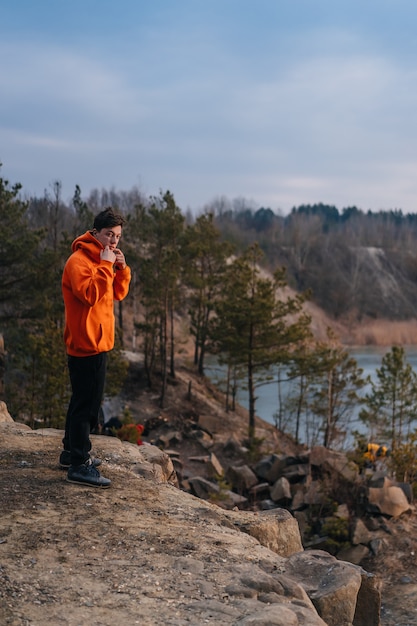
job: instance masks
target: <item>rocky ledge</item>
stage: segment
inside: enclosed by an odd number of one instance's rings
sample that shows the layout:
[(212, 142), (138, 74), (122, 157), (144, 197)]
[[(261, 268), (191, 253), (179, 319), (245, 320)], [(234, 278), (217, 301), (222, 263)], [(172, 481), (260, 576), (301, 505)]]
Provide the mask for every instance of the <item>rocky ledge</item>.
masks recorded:
[(94, 454), (103, 458), (102, 473), (113, 481), (111, 489), (103, 490), (69, 484), (57, 463), (63, 432), (51, 429), (35, 430), (14, 422), (3, 404), (0, 419), (0, 499), (2, 510), (0, 521), (0, 624), (17, 626), (43, 626), (48, 623), (66, 626), (127, 624), (180, 626), (190, 624), (289, 626), (377, 626), (380, 622), (380, 589), (378, 579), (357, 565), (339, 560), (322, 550), (303, 550), (297, 521), (287, 510), (278, 508), (258, 512), (227, 510), (178, 489), (176, 475), (171, 457), (154, 445), (136, 446), (113, 437), (93, 436)]

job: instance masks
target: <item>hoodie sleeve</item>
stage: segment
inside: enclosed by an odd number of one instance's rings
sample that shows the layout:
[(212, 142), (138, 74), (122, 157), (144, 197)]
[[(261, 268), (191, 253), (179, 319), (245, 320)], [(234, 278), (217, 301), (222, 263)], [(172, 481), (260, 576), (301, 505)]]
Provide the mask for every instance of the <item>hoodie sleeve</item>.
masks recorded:
[(119, 301), (124, 299), (127, 296), (131, 279), (131, 272), (130, 267), (126, 265), (126, 267), (122, 270), (116, 270), (114, 277), (113, 287), (114, 299)]
[(94, 265), (81, 255), (73, 254), (67, 262), (66, 273), (66, 277), (69, 282), (68, 286), (72, 292), (74, 296), (84, 304), (91, 307), (97, 304), (108, 293), (112, 286), (114, 274), (112, 264), (107, 261), (103, 261), (98, 265)]

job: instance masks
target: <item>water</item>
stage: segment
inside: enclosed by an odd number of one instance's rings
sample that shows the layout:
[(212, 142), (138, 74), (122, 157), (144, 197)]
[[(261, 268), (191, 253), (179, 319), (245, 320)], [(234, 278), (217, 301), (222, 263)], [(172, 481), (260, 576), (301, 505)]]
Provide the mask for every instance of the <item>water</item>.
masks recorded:
[[(381, 367), (382, 357), (392, 350), (387, 347), (356, 347), (348, 350), (349, 354), (356, 360), (357, 364), (363, 371), (363, 378), (369, 377), (373, 381), (377, 381), (376, 370)], [(260, 386), (256, 391), (257, 398), (256, 405), (256, 414), (267, 422), (276, 425), (276, 416), (279, 404), (277, 383)], [(225, 378), (225, 369), (218, 366), (216, 360), (207, 360), (205, 373), (216, 384)], [(350, 432), (356, 430), (365, 434), (367, 430), (358, 417), (360, 405), (353, 413), (350, 425)], [(417, 346), (405, 347), (406, 362), (410, 364), (417, 373)], [(237, 393), (237, 402), (242, 406), (248, 409), (248, 394), (246, 390), (240, 388)], [(291, 391), (291, 383), (282, 383), (281, 390), (283, 401)], [(368, 385), (361, 390), (361, 395), (365, 395), (372, 387)], [(352, 443), (352, 437), (348, 437), (347, 444)], [(300, 440), (304, 440), (303, 435)]]

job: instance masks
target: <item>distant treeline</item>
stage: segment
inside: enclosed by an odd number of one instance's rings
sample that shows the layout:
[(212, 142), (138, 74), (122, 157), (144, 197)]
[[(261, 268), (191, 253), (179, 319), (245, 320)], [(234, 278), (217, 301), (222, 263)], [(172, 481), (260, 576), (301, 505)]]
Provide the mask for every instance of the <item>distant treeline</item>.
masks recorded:
[(214, 202), (215, 223), (225, 240), (232, 241), (240, 250), (257, 240), (264, 253), (267, 266), (271, 269), (278, 265), (286, 267), (288, 284), (298, 291), (310, 290), (312, 299), (332, 317), (358, 322), (368, 318), (379, 318), (402, 320), (414, 317), (417, 304), (417, 214), (404, 214), (399, 210), (365, 212), (354, 206), (339, 211), (335, 206), (322, 204), (303, 205), (296, 207), (286, 216), (276, 214), (269, 208), (254, 209), (242, 206), (242, 200), (235, 207), (226, 200)]

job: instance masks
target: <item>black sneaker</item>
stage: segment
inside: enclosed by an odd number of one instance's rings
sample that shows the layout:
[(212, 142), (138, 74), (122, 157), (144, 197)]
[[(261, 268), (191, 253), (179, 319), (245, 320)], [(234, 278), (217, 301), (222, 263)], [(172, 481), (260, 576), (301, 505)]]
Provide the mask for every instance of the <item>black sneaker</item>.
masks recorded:
[[(68, 469), (70, 467), (71, 463), (71, 455), (70, 451), (64, 450), (63, 450), (60, 455), (59, 462), (59, 466), (64, 469)], [(101, 459), (97, 458), (91, 458), (92, 464), (93, 462), (94, 467), (96, 467), (100, 466), (102, 462)]]
[(67, 476), (67, 480), (68, 482), (97, 487), (105, 488), (110, 487), (111, 480), (101, 476), (99, 472), (90, 459), (84, 464), (77, 466), (70, 466)]

